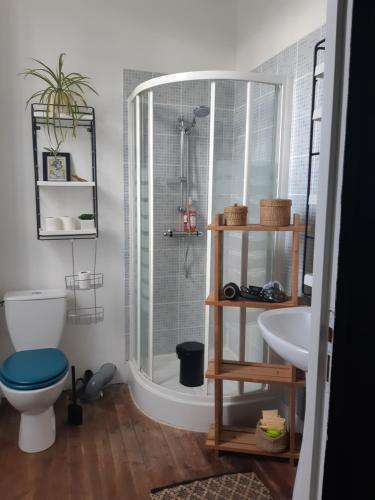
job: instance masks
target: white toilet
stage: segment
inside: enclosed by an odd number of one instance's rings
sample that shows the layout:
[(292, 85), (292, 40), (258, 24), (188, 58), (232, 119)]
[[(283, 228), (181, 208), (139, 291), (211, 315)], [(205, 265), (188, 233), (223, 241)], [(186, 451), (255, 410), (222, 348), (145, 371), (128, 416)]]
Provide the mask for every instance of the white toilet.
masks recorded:
[(57, 348), (61, 339), (65, 320), (66, 294), (64, 290), (37, 290), (33, 291), (23, 291), (7, 292), (4, 297), (5, 305), (5, 315), (10, 337), (16, 352), (8, 357), (0, 366), (0, 386), (4, 395), (8, 400), (21, 414), (19, 437), (19, 446), (21, 450), (31, 453), (42, 451), (52, 446), (55, 440), (55, 418), (53, 405), (61, 393), (69, 370), (69, 363), (64, 353)]

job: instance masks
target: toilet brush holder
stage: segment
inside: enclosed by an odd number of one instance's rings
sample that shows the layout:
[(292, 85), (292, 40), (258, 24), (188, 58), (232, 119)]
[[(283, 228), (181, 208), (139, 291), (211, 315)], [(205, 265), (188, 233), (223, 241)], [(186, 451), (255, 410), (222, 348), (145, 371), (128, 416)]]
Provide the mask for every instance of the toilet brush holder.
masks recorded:
[(75, 370), (75, 366), (71, 366), (72, 380), (72, 403), (68, 407), (68, 423), (71, 425), (82, 425), (82, 407), (76, 403), (76, 389)]

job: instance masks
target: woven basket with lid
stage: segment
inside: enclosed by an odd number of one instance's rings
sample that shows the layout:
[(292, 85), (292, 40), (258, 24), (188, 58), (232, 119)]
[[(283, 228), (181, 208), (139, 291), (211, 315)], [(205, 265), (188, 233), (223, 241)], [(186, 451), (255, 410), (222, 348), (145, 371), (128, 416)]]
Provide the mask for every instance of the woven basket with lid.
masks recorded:
[(286, 226), (290, 225), (291, 212), (291, 208), (292, 202), (290, 199), (264, 199), (260, 201), (260, 224), (266, 226)]
[(234, 206), (229, 206), (224, 208), (224, 221), (225, 225), (232, 226), (239, 226), (247, 224), (247, 217), (248, 207), (236, 204), (232, 205)]
[(260, 426), (260, 422), (258, 422), (256, 427), (255, 436), (255, 443), (258, 449), (273, 453), (279, 453), (284, 451), (287, 449), (289, 440), (289, 433), (285, 429), (279, 437), (273, 438), (269, 436), (262, 430)]

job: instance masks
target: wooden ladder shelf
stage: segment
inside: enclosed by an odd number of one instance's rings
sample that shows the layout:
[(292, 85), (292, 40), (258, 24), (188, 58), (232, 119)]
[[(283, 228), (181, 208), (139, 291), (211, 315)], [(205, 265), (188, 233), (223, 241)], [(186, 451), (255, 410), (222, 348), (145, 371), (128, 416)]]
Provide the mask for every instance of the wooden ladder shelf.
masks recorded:
[[(214, 380), (215, 410), (214, 424), (209, 429), (206, 445), (218, 451), (227, 451), (287, 458), (292, 462), (299, 456), (300, 437), (295, 434), (295, 414), (296, 388), (305, 385), (304, 373), (289, 364), (273, 364), (226, 360), (223, 359), (223, 307), (230, 307), (272, 309), (272, 308), (291, 307), (299, 305), (298, 290), (299, 242), (300, 233), (304, 231), (304, 227), (300, 223), (298, 214), (294, 215), (293, 225), (281, 227), (255, 225), (235, 226), (227, 226), (223, 224), (223, 214), (216, 214), (214, 225), (210, 225), (206, 228), (214, 232), (214, 289), (207, 298), (205, 303), (214, 307), (214, 359), (209, 361), (206, 373), (206, 378)], [(223, 281), (223, 240), (225, 231), (269, 231), (292, 232), (291, 285), (291, 294), (287, 302), (277, 303), (268, 303), (264, 302), (227, 300), (222, 297)], [(223, 426), (223, 380), (269, 384), (283, 384), (289, 387), (289, 431), (290, 441), (288, 450), (281, 453), (270, 453), (258, 448), (255, 443), (255, 429), (250, 427)]]

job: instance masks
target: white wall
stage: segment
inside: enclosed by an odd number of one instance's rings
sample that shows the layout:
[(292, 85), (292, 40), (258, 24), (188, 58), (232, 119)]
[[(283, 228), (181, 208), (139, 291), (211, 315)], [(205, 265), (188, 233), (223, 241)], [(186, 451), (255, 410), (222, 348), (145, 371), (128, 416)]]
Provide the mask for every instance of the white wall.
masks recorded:
[(327, 0), (238, 0), (237, 4), (236, 41), (236, 47), (235, 68), (241, 70), (248, 70), (256, 67), (282, 50), (321, 26), (325, 23)]
[[(100, 227), (98, 269), (104, 273), (105, 287), (98, 291), (99, 304), (105, 306), (105, 321), (95, 326), (85, 327), (66, 326), (63, 347), (71, 361), (78, 366), (78, 373), (88, 367), (95, 369), (103, 362), (113, 361), (124, 375), (125, 369), (123, 256), (124, 236), (123, 232), (122, 69), (129, 68), (165, 72), (172, 72), (199, 69), (232, 69), (234, 57), (234, 18), (230, 2), (223, 0), (106, 0), (66, 0), (62, 2), (47, 0), (0, 0), (0, 246), (0, 297), (5, 290), (64, 286), (64, 275), (71, 273), (70, 245), (68, 241), (58, 242), (38, 241), (36, 237), (30, 111), (25, 112), (25, 101), (37, 87), (31, 80), (24, 80), (16, 74), (32, 63), (29, 58), (35, 57), (54, 65), (60, 52), (66, 52), (66, 70), (78, 71), (91, 76), (100, 97), (90, 96), (89, 101), (96, 108), (99, 198), (99, 221)], [(78, 243), (79, 268), (92, 267), (93, 241)], [(3, 318), (4, 311), (0, 310), (0, 359), (11, 350)]]
[[(122, 68), (140, 69), (165, 73), (198, 69), (250, 69), (323, 23), (325, 2), (321, 0), (235, 0), (96, 0), (0, 0), (0, 294), (11, 289), (64, 286), (64, 275), (71, 272), (70, 242), (39, 242), (36, 237), (30, 114), (25, 111), (25, 101), (37, 87), (30, 79), (25, 81), (16, 74), (32, 63), (29, 58), (36, 57), (54, 65), (60, 52), (67, 52), (66, 70), (75, 70), (91, 76), (100, 96), (90, 96), (90, 104), (96, 107), (100, 229), (98, 267), (105, 275), (105, 287), (98, 292), (99, 303), (105, 307), (105, 322), (91, 327), (66, 327), (63, 346), (71, 361), (78, 366), (78, 372), (88, 367), (95, 369), (103, 362), (114, 361), (124, 374), (125, 344), (124, 339), (123, 232), (122, 97)], [(91, 267), (93, 242), (78, 242), (78, 268)], [(0, 359), (11, 350), (1, 309), (0, 311)]]

